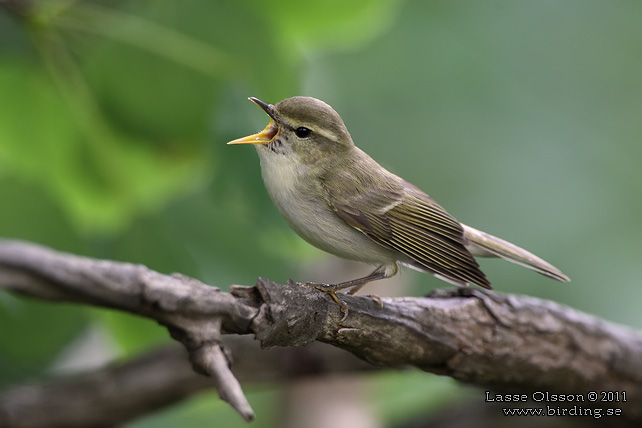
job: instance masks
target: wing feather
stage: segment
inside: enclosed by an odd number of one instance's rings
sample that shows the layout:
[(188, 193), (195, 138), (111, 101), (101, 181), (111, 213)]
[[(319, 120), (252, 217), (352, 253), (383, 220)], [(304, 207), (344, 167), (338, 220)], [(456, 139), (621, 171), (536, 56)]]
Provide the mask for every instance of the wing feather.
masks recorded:
[[(452, 282), (460, 284), (473, 283), (485, 288), (492, 288), (490, 283), (465, 245), (466, 241), (462, 225), (431, 198), (416, 187), (390, 174), (384, 183), (376, 183), (365, 176), (359, 177), (359, 186), (349, 186), (352, 178), (343, 173), (322, 181), (328, 203), (342, 219), (381, 245), (399, 251), (414, 261), (414, 266), (442, 277)], [(332, 179), (342, 181), (331, 184)]]

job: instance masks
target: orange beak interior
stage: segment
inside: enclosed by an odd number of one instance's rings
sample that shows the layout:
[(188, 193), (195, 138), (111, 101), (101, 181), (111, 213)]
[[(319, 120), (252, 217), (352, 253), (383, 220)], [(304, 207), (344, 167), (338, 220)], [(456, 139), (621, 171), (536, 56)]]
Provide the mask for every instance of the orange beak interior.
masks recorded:
[(265, 145), (271, 142), (277, 134), (279, 129), (277, 125), (272, 118), (266, 128), (262, 131), (256, 134), (234, 140), (227, 143), (228, 145), (245, 144), (261, 144)]
[[(270, 121), (264, 130), (259, 133), (231, 141), (227, 143), (228, 145), (245, 144), (261, 144), (265, 145), (270, 143), (278, 133), (279, 127), (272, 117)], [(271, 116), (274, 116), (270, 111), (270, 106), (254, 97), (248, 98), (259, 106)]]

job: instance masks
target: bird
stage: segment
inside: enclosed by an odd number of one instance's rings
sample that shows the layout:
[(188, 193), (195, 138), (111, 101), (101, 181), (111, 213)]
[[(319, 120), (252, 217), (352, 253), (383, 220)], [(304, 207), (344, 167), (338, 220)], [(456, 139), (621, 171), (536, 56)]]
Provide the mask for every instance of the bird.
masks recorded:
[(431, 197), (419, 188), (387, 170), (356, 146), (340, 115), (327, 103), (312, 97), (295, 96), (270, 105), (254, 97), (249, 98), (271, 118), (264, 131), (228, 142), (229, 145), (252, 144), (256, 149), (266, 190), (280, 213), (295, 232), (313, 246), (342, 258), (374, 265), (374, 271), (363, 277), (335, 284), (312, 284), (325, 291), (342, 307), (334, 292), (346, 289), (348, 294), (355, 294), (369, 282), (392, 277), (404, 266), (427, 273), (456, 286), (475, 285), (489, 290), (493, 287), (474, 257), (498, 257), (525, 267), (557, 281), (567, 282), (571, 279), (545, 260), (514, 244), (459, 222)]

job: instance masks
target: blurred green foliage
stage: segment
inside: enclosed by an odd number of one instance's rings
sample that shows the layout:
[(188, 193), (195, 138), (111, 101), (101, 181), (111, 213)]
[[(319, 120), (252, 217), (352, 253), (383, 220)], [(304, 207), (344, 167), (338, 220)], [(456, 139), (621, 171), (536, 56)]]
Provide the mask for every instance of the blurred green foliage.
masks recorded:
[[(382, 164), (427, 191), (461, 221), (520, 244), (558, 265), (574, 281), (563, 286), (500, 261), (481, 262), (498, 291), (528, 294), (555, 300), (621, 323), (642, 328), (639, 256), (642, 252), (640, 235), (642, 134), (642, 3), (633, 1), (476, 1), (326, 0), (222, 1), (101, 1), (45, 0), (21, 3), (27, 8), (0, 9), (0, 236), (30, 240), (71, 252), (140, 263), (164, 272), (178, 271), (224, 288), (231, 283), (252, 284), (259, 275), (283, 281), (323, 255), (295, 236), (276, 213), (262, 187), (256, 155), (248, 148), (228, 147), (223, 143), (263, 128), (267, 117), (245, 98), (252, 95), (272, 103), (297, 94), (316, 96), (330, 103), (342, 115), (356, 143)], [(63, 350), (80, 334), (99, 325), (112, 335), (119, 355), (129, 355), (170, 339), (153, 323), (110, 311), (41, 303), (0, 293), (0, 386), (44, 376)], [(432, 408), (431, 385), (457, 390), (428, 376), (413, 384), (400, 375), (381, 383), (381, 390), (409, 390), (408, 397), (395, 407), (382, 405), (382, 418), (392, 424), (402, 422), (403, 406)], [(175, 410), (162, 413), (138, 425), (170, 426), (178, 418), (220, 418), (232, 411), (222, 404), (212, 411), (210, 394)], [(250, 399), (259, 412), (258, 426), (278, 424), (273, 408), (280, 394), (260, 390)], [(408, 273), (420, 294), (445, 284), (422, 274)]]

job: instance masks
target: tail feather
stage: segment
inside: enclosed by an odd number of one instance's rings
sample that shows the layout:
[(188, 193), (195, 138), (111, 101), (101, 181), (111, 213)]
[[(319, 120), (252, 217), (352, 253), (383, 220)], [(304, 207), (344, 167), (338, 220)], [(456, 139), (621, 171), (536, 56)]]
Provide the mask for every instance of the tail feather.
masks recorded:
[(563, 282), (567, 282), (571, 279), (558, 269), (546, 261), (523, 249), (511, 243), (466, 225), (462, 225), (464, 229), (464, 236), (468, 241), (467, 248), (474, 256), (491, 257), (499, 257), (530, 269), (543, 275), (557, 280)]

